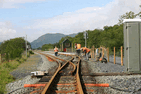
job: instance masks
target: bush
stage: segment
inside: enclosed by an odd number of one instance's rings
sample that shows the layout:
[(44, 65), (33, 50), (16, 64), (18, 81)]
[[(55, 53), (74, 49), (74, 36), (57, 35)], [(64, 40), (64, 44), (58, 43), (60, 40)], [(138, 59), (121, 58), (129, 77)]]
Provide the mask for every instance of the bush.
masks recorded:
[(29, 54), (34, 54), (34, 52), (30, 51), (29, 50)]

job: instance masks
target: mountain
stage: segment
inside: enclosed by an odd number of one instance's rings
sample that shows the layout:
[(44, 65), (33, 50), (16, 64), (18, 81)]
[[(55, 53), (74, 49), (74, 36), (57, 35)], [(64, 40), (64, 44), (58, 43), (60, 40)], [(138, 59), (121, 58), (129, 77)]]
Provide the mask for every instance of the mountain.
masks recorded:
[(2, 43), (1, 41), (0, 44)]
[(44, 35), (43, 35), (38, 38), (38, 39), (33, 41), (32, 43), (31, 41), (31, 46), (32, 48), (36, 48), (40, 47), (45, 44), (50, 44), (48, 43), (53, 44), (55, 43), (60, 41), (58, 40), (61, 40), (62, 37), (69, 36), (74, 37), (76, 37), (74, 36), (78, 34), (74, 34), (66, 35), (58, 33), (54, 34), (49, 33)]

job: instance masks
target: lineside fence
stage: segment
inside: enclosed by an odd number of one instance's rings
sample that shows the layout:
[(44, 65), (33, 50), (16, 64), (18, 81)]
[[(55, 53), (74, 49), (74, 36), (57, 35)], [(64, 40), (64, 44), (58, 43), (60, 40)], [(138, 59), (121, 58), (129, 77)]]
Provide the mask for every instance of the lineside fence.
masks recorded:
[[(101, 46), (100, 48), (95, 48), (94, 45), (91, 49), (91, 57), (92, 59), (96, 59), (97, 54), (98, 55), (101, 55), (102, 58), (106, 58), (108, 60), (106, 61), (112, 63), (116, 64), (120, 64), (121, 66), (125, 65), (123, 63), (123, 50), (124, 50), (122, 46), (120, 48), (116, 48), (114, 47), (113, 49), (109, 49), (109, 47), (106, 48)], [(116, 52), (116, 49), (118, 49), (118, 52)]]
[[(107, 59), (107, 63), (108, 62), (116, 64), (120, 64), (122, 67), (124, 65), (123, 58), (123, 51), (124, 53), (123, 49), (124, 50), (122, 45), (120, 48), (116, 48), (114, 47), (113, 49), (109, 49), (109, 47), (105, 48), (107, 47), (101, 46), (99, 48), (95, 48), (93, 45), (91, 49), (90, 47), (91, 51), (91, 54), (90, 52), (91, 56), (91, 59), (96, 59), (96, 56), (101, 54), (102, 57)], [(66, 51), (64, 52), (75, 53), (76, 51), (76, 49), (72, 47), (71, 48), (67, 48), (65, 49)], [(49, 51), (55, 51), (53, 49), (49, 49)], [(59, 49), (60, 53), (62, 51), (60, 47)], [(117, 52), (115, 51), (118, 50)]]

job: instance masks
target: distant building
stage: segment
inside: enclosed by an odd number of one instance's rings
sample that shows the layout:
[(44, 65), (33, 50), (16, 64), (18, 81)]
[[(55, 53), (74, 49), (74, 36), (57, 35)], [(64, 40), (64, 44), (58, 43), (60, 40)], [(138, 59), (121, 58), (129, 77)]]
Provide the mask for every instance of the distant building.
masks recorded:
[(70, 41), (67, 39), (65, 39), (62, 43), (62, 48), (65, 53), (66, 51), (67, 48), (71, 48), (71, 41)]

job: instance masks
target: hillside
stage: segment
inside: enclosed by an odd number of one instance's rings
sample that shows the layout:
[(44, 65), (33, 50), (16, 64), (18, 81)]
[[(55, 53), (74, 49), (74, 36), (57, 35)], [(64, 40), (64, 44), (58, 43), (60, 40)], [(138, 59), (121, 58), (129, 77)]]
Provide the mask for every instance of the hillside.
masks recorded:
[(40, 47), (44, 44), (50, 44), (48, 43), (53, 44), (55, 43), (60, 41), (59, 40), (63, 37), (68, 36), (75, 37), (76, 34), (65, 35), (63, 34), (58, 33), (54, 34), (49, 33), (44, 35), (43, 35), (38, 38), (38, 39), (33, 41), (32, 43), (31, 41), (31, 46), (32, 48), (36, 48)]

